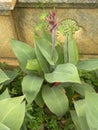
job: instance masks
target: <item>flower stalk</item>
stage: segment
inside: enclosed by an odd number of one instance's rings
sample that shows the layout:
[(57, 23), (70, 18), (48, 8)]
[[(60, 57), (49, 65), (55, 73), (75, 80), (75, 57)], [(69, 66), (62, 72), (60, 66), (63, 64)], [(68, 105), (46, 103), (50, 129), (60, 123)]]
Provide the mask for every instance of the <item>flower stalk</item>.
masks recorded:
[(52, 38), (52, 59), (54, 62), (54, 57), (55, 45), (56, 31), (57, 26), (58, 28), (59, 23), (57, 19), (56, 20), (56, 16), (55, 9), (54, 11), (50, 11), (50, 13), (49, 17), (46, 17), (47, 22), (48, 21), (51, 34)]

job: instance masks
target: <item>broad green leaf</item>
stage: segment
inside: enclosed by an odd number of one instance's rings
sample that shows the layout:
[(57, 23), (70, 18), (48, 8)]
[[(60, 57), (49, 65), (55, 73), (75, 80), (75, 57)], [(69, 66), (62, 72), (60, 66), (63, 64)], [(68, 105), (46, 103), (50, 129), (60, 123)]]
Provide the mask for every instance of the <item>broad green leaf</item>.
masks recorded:
[(46, 32), (44, 28), (43, 31), (42, 31), (44, 39), (48, 39), (46, 40), (50, 42), (52, 41), (51, 34), (52, 33), (48, 33), (47, 30)]
[(10, 98), (10, 96), (8, 92), (8, 89), (6, 89), (0, 96), (0, 100), (8, 98)]
[(48, 62), (47, 61), (41, 53), (38, 47), (35, 45), (35, 52), (40, 65), (42, 70), (43, 70), (44, 73), (48, 73), (50, 71), (50, 67)]
[(76, 111), (78, 117), (82, 117), (85, 116), (85, 100), (78, 100), (80, 101), (75, 101), (74, 104)]
[(41, 91), (40, 91), (35, 99), (36, 104), (41, 107), (45, 106), (44, 105), (44, 101), (43, 100)]
[(74, 84), (73, 86), (74, 90), (80, 94), (80, 95), (85, 96), (85, 92), (87, 91), (88, 92), (95, 92), (94, 88), (92, 88), (94, 87), (86, 83), (81, 83), (83, 84)]
[(4, 82), (4, 85), (6, 85), (13, 81), (16, 77), (18, 74), (19, 73), (15, 71), (5, 70), (4, 71), (5, 73), (10, 79)]
[(92, 127), (92, 130), (94, 129), (98, 130), (98, 94), (96, 93), (92, 93), (86, 92), (85, 100), (86, 108), (86, 115), (88, 124), (91, 129)]
[(62, 64), (57, 66), (55, 70), (51, 73), (46, 73), (45, 75), (45, 79), (49, 82), (51, 83), (56, 82), (70, 82), (75, 83), (73, 82), (78, 83), (80, 83), (80, 81), (77, 69), (73, 64), (68, 63), (66, 64)]
[(36, 46), (38, 47), (41, 53), (50, 65), (54, 65), (56, 62), (58, 58), (58, 56), (56, 50), (55, 51), (54, 56), (54, 60), (53, 62), (52, 55), (52, 47), (51, 43), (47, 40), (42, 38), (36, 38), (35, 41)]
[(98, 68), (98, 59), (91, 59), (83, 61), (82, 61), (78, 63), (77, 67), (79, 70), (83, 70), (90, 71), (97, 70)]
[(31, 70), (37, 71), (40, 72), (41, 70), (41, 68), (39, 64), (37, 59), (32, 59), (34, 60), (28, 60), (27, 62), (26, 69)]
[(61, 46), (58, 44), (55, 48), (58, 54), (58, 59), (56, 63), (58, 65), (59, 64), (63, 64), (64, 62), (64, 56), (62, 46)]
[(70, 112), (71, 114), (72, 119), (77, 129), (75, 130), (82, 130), (80, 127), (79, 120), (78, 122), (78, 117), (76, 111), (74, 111), (74, 110)]
[(0, 101), (0, 122), (2, 123), (12, 130), (18, 130), (20, 129), (24, 119), (25, 113), (25, 102), (23, 101), (24, 97), (25, 96), (21, 96), (21, 97), (12, 98), (8, 98)]
[(46, 86), (43, 86), (42, 92), (42, 96), (44, 100), (44, 101), (48, 107), (51, 111), (52, 112), (58, 116), (62, 116), (67, 112), (68, 108), (68, 100), (66, 95), (65, 94), (65, 90), (62, 88), (58, 87), (54, 87), (50, 88), (48, 85), (44, 85)]
[(32, 59), (36, 57), (35, 54), (34, 48), (31, 47), (23, 42), (17, 41), (19, 40), (13, 40), (12, 38), (11, 42), (11, 46), (13, 50), (13, 51), (17, 58), (20, 64), (21, 68), (25, 71), (26, 71), (25, 66), (26, 68), (27, 60), (28, 60)]
[(3, 72), (0, 68), (0, 84), (10, 79), (4, 72), (4, 70)]
[(0, 92), (3, 87), (3, 84), (1, 84), (0, 87)]
[(74, 102), (76, 112), (78, 117), (79, 125), (81, 129), (82, 130), (90, 130), (89, 127), (89, 125), (87, 123), (85, 109), (85, 101), (84, 100), (81, 100)]
[(77, 64), (78, 60), (78, 52), (76, 44), (74, 39), (71, 33), (69, 33), (68, 38), (68, 55), (69, 63), (71, 63), (75, 65)]
[(36, 97), (40, 90), (43, 82), (43, 78), (36, 76), (30, 75), (26, 75), (28, 76), (25, 76), (22, 83), (22, 87), (23, 93), (26, 97), (27, 101), (29, 104), (32, 103), (32, 102)]
[(6, 126), (0, 122), (0, 130), (12, 130)]

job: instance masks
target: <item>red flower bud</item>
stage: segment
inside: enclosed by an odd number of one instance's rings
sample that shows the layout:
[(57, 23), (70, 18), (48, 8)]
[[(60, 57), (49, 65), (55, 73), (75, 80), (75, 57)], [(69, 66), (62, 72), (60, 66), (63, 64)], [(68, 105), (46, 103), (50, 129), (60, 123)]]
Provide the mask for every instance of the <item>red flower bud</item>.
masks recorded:
[(49, 17), (46, 17), (47, 22), (48, 20), (50, 32), (52, 32), (52, 30), (55, 30), (58, 26), (59, 23), (57, 19), (56, 20), (56, 15), (55, 11), (50, 11), (50, 13)]
[(54, 86), (58, 86), (60, 83), (61, 82), (56, 82), (55, 81)]

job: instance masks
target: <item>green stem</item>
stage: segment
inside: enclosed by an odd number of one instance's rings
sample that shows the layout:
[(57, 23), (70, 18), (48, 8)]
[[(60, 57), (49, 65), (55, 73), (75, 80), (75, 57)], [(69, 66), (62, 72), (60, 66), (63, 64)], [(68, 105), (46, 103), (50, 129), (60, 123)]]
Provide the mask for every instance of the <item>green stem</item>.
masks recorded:
[(55, 45), (55, 29), (53, 29), (52, 32), (52, 59), (54, 62), (54, 57)]

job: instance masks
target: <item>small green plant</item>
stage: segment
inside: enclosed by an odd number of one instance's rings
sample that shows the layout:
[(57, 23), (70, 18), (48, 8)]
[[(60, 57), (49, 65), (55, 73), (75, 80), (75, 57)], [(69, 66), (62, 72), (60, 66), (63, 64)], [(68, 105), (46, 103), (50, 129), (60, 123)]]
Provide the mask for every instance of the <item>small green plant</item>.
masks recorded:
[[(70, 109), (73, 109), (72, 105), (73, 103), (72, 98), (75, 93), (76, 93), (80, 94), (79, 99), (81, 99), (85, 97), (85, 91), (91, 92), (95, 92), (94, 88), (91, 85), (81, 81), (80, 77), (78, 72), (82, 70), (86, 71), (90, 71), (98, 69), (98, 60), (96, 59), (83, 61), (79, 62), (78, 59), (78, 52), (75, 41), (73, 37), (73, 35), (79, 28), (76, 22), (72, 20), (58, 21), (58, 20), (54, 11), (44, 18), (48, 21), (49, 27), (48, 31), (47, 33), (44, 29), (41, 35), (35, 35), (34, 44), (34, 48), (33, 48), (26, 44), (19, 41), (13, 40), (11, 40), (11, 45), (13, 50), (19, 61), (21, 69), (26, 73), (26, 75), (23, 79), (22, 84), (22, 88), (23, 94), (24, 94), (28, 104), (32, 104), (33, 100), (34, 101), (41, 107), (43, 107), (45, 103), (46, 105), (50, 110), (50, 111), (58, 116), (62, 116), (66, 114), (69, 111), (69, 107), (71, 107)], [(64, 37), (64, 39), (62, 43), (59, 41), (58, 36), (56, 38), (57, 32), (57, 31), (61, 32)], [(70, 92), (72, 94), (69, 94), (69, 90)]]
[[(68, 41), (65, 40), (64, 44), (56, 43), (56, 30), (59, 25), (60, 24), (58, 20), (56, 20), (56, 16), (55, 12), (50, 12), (50, 16), (47, 16), (46, 19), (48, 21), (49, 25), (49, 29), (50, 33), (44, 32), (44, 36), (45, 37), (36, 35), (35, 37), (34, 48), (32, 48), (28, 45), (19, 41), (13, 40), (11, 40), (11, 44), (12, 48), (20, 63), (20, 66), (25, 73), (28, 74), (23, 78), (22, 85), (22, 89), (23, 93), (25, 96), (28, 103), (30, 105), (33, 101), (37, 102), (38, 105), (42, 107), (46, 104), (50, 110), (58, 116), (62, 116), (68, 111), (69, 103), (68, 99), (65, 93), (66, 83), (80, 83), (80, 80), (77, 68), (74, 64), (77, 64), (78, 59), (78, 55), (75, 42), (72, 35), (72, 30), (69, 31), (68, 37)], [(67, 52), (66, 48), (64, 49), (65, 45), (67, 48), (67, 41), (68, 43), (68, 51), (70, 52)], [(70, 47), (69, 45), (70, 42)], [(69, 54), (68, 56), (66, 55)]]
[[(98, 65), (98, 59), (91, 59), (83, 61), (79, 61), (78, 51), (73, 35), (79, 28), (77, 24), (74, 20), (69, 19), (60, 21), (57, 19), (55, 11), (51, 11), (49, 15), (43, 16), (46, 21), (49, 28), (46, 29), (46, 25), (44, 29), (43, 24), (36, 29), (34, 40), (34, 48), (33, 48), (25, 43), (12, 39), (11, 42), (11, 46), (19, 62), (21, 68), (24, 74), (24, 76), (21, 84), (22, 86), (22, 92), (23, 96), (19, 98), (19, 104), (21, 103), (23, 111), (19, 111), (22, 115), (21, 123), (17, 121), (17, 125), (20, 129), (21, 124), (22, 126), (21, 129), (22, 130), (32, 129), (33, 130), (37, 129), (38, 130), (45, 128), (53, 130), (58, 130), (62, 129), (67, 130), (98, 130), (96, 119), (97, 120), (98, 113), (97, 106), (98, 106), (97, 99), (98, 98), (95, 90), (92, 84), (83, 78), (83, 73), (87, 73), (92, 71), (97, 73)], [(52, 118), (48, 120), (48, 119), (44, 111), (47, 107), (48, 111), (47, 112)], [(4, 83), (7, 77), (5, 76), (2, 71), (0, 72), (6, 77), (2, 79), (2, 75), (1, 78), (0, 83)], [(6, 123), (0, 125), (5, 125), (10, 128), (13, 128), (9, 124), (8, 119)], [(37, 104), (40, 108), (34, 110), (33, 104)], [(17, 98), (12, 98), (11, 97), (10, 101), (15, 99), (14, 106), (18, 100)], [(41, 28), (39, 27), (43, 27), (40, 34), (36, 32)], [(26, 108), (25, 119), (24, 116), (24, 112), (25, 106)], [(51, 116), (51, 113), (55, 114), (57, 116)], [(0, 107), (1, 113), (3, 108)], [(26, 106), (24, 104), (26, 101)], [(7, 118), (12, 118), (12, 116)], [(24, 123), (22, 124), (24, 118)], [(10, 88), (11, 92), (14, 92), (11, 90)], [(95, 79), (94, 82), (95, 84)], [(64, 120), (63, 119), (64, 116)], [(2, 119), (1, 122), (2, 123)], [(63, 122), (64, 121), (64, 125)]]

